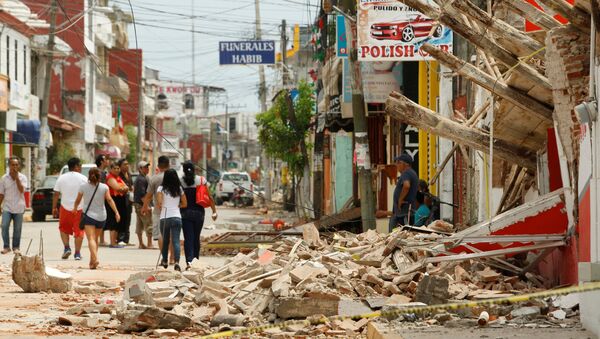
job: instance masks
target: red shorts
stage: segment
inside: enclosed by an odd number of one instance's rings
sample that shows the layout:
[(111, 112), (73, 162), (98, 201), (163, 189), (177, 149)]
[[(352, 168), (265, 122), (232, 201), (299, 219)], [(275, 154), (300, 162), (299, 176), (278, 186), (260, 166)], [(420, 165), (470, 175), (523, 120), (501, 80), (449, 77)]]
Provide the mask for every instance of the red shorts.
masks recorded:
[(84, 233), (84, 230), (80, 230), (79, 227), (80, 219), (82, 214), (82, 210), (74, 211), (75, 212), (64, 209), (61, 205), (59, 213), (59, 228), (60, 232), (77, 237), (83, 237)]

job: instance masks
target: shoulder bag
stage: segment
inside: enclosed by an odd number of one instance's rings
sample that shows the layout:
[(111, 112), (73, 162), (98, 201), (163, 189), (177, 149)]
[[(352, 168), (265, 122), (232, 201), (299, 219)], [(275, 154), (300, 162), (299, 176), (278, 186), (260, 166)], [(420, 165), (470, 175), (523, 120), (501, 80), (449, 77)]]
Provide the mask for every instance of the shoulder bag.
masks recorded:
[(87, 213), (88, 212), (97, 190), (99, 185), (99, 183), (98, 183), (95, 188), (91, 198), (85, 211), (81, 216), (79, 225), (79, 229), (82, 230), (83, 230), (85, 226), (84, 221), (84, 217)]
[(202, 181), (202, 178), (200, 182), (200, 183), (196, 188), (196, 204), (197, 204), (205, 208), (211, 207), (210, 206), (210, 193), (207, 184), (206, 180)]

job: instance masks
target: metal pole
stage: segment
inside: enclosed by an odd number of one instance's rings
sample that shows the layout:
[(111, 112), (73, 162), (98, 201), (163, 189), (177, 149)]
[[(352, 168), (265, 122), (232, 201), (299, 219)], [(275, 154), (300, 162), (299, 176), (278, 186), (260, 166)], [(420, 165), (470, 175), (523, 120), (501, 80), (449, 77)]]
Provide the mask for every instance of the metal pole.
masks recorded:
[(36, 175), (40, 183), (46, 175), (47, 163), (47, 143), (49, 138), (48, 117), (50, 106), (50, 94), (52, 75), (53, 57), (53, 53), (55, 45), (55, 36), (57, 1), (52, 0), (50, 11), (50, 20), (49, 37), (47, 47), (47, 61), (45, 69), (45, 80), (43, 98), (43, 105), (40, 114), (40, 120), (41, 124), (40, 129), (40, 134), (38, 158), (38, 166)]
[(191, 23), (192, 31), (191, 29), (192, 39), (192, 81), (194, 87), (196, 84), (196, 77), (195, 56), (195, 27), (194, 4), (194, 0), (192, 0), (191, 3), (192, 8), (191, 9)]
[(225, 152), (224, 170), (227, 171), (228, 167), (228, 161), (229, 159), (227, 158), (229, 154), (229, 132), (230, 134), (229, 125), (229, 121), (228, 110), (229, 106), (227, 102), (226, 104), (225, 119), (226, 136), (224, 154)]
[[(144, 123), (144, 88), (142, 85), (143, 82), (141, 77), (138, 84), (139, 88), (139, 103), (137, 125), (138, 130), (136, 144), (136, 163), (142, 159), (142, 155), (143, 141), (145, 136)], [(141, 52), (138, 51), (138, 65), (141, 66), (142, 64), (141, 56)]]
[(283, 88), (286, 89), (288, 84), (288, 80), (287, 59), (287, 49), (286, 20), (282, 20), (281, 33), (281, 48), (280, 46), (281, 51), (282, 67), (282, 72)]
[[(270, 175), (271, 171), (270, 164), (267, 154), (265, 150), (263, 150), (261, 160), (261, 169), (263, 169), (263, 174), (261, 177), (262, 181), (262, 185), (265, 189), (265, 196), (266, 200), (271, 200), (271, 180)], [(266, 85), (264, 67), (263, 65), (259, 65), (259, 98), (261, 105), (261, 112), (267, 112), (266, 93)], [(261, 24), (259, 0), (255, 0), (255, 18), (256, 40), (262, 40)]]

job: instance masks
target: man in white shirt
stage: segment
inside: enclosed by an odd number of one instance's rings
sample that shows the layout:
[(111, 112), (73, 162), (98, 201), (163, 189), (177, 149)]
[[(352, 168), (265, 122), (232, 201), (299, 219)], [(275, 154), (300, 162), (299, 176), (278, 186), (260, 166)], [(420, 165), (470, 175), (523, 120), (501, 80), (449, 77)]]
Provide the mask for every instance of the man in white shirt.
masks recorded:
[[(81, 161), (77, 158), (72, 158), (67, 162), (69, 172), (62, 174), (58, 179), (55, 185), (52, 205), (53, 217), (59, 217), (59, 231), (65, 248), (61, 259), (66, 259), (71, 255), (70, 240), (70, 236), (73, 235), (75, 239), (75, 249), (74, 260), (81, 260), (81, 254), (80, 252), (83, 240), (84, 231), (79, 229), (79, 224), (83, 207), (81, 203), (76, 211), (73, 210), (74, 203), (77, 197), (81, 185), (87, 182), (87, 178), (81, 174)], [(59, 195), (61, 200), (60, 211), (57, 206)]]
[(20, 159), (12, 156), (9, 160), (9, 173), (4, 175), (0, 180), (0, 210), (2, 213), (2, 222), (1, 220), (2, 236), (4, 245), (3, 249), (0, 253), (5, 254), (9, 253), (11, 250), (9, 232), (10, 221), (13, 220), (13, 234), (12, 251), (16, 254), (20, 253), (20, 243), (23, 218), (23, 214), (26, 208), (24, 193), (28, 183), (27, 177), (23, 174), (19, 172), (20, 168)]

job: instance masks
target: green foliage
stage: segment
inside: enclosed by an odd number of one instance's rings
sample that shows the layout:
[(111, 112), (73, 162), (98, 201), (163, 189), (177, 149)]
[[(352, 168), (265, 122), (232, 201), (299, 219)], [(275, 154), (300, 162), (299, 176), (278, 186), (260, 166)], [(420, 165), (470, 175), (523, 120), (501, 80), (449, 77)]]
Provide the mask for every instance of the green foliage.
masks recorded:
[[(126, 133), (129, 144), (129, 152), (126, 158), (130, 165), (131, 164), (136, 164), (137, 162), (136, 158), (137, 152), (137, 127), (132, 125), (127, 125), (124, 127)], [(132, 168), (136, 167), (135, 166), (131, 167), (131, 165), (129, 166)]]
[[(309, 160), (301, 153), (300, 142), (307, 137), (308, 132), (311, 120), (314, 114), (314, 109), (315, 101), (313, 96), (314, 92), (313, 87), (305, 82), (301, 82), (298, 87), (299, 94), (296, 100), (293, 104), (297, 122), (297, 126), (293, 125), (289, 118), (290, 114), (287, 107), (286, 98), (284, 94), (279, 95), (276, 101), (268, 111), (257, 115), (257, 124), (259, 131), (259, 141), (268, 155), (288, 163), (291, 173), (298, 177), (302, 177), (304, 167)], [(311, 146), (307, 144), (307, 149)]]
[(48, 175), (55, 174), (59, 173), (62, 167), (67, 164), (69, 159), (75, 156), (75, 152), (72, 146), (68, 142), (60, 141), (55, 141), (55, 145), (48, 149), (48, 167), (46, 173)]

